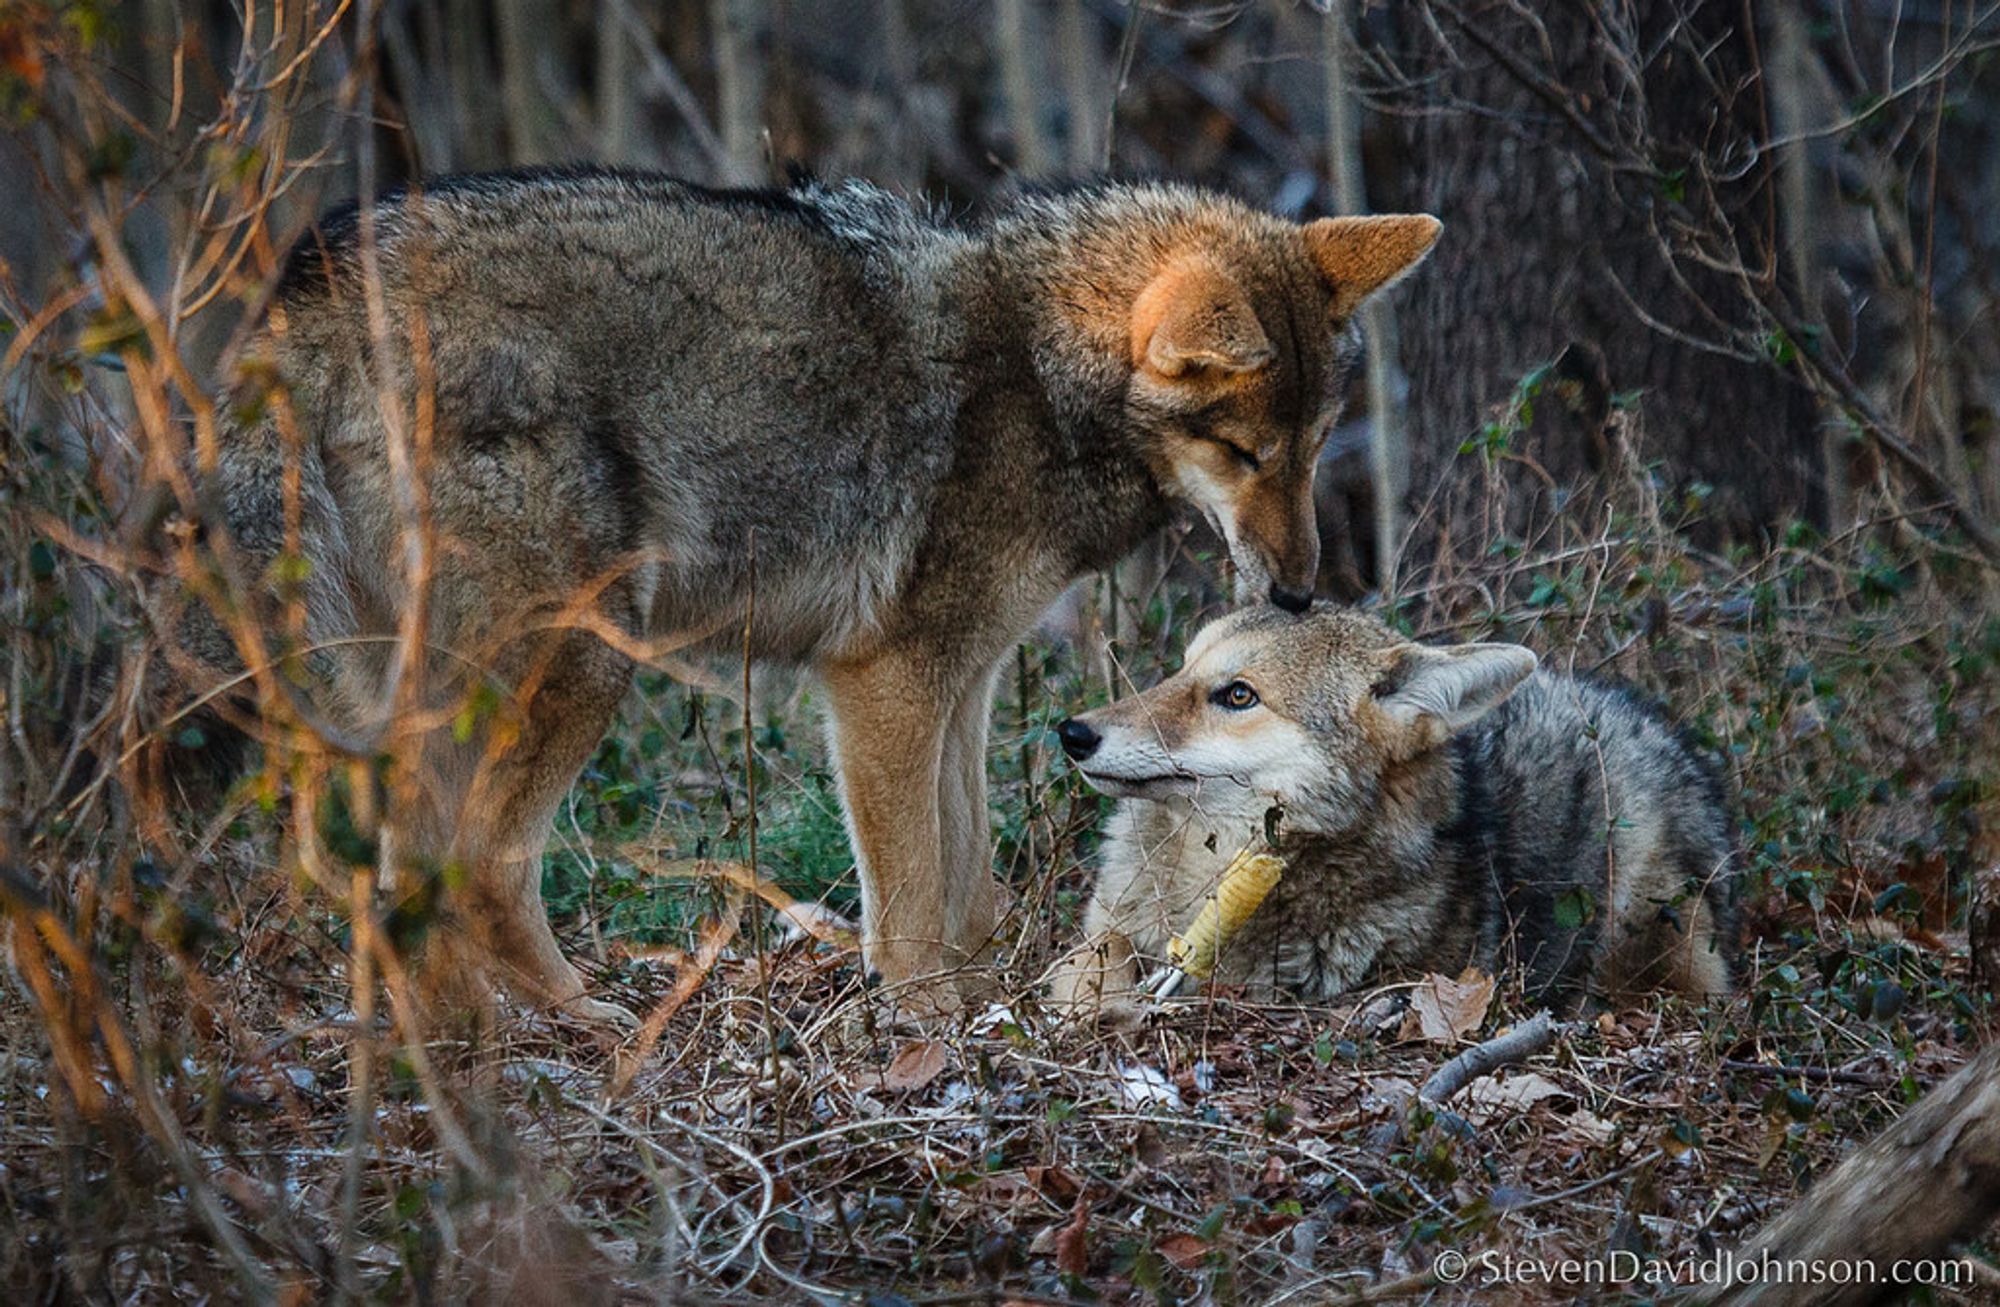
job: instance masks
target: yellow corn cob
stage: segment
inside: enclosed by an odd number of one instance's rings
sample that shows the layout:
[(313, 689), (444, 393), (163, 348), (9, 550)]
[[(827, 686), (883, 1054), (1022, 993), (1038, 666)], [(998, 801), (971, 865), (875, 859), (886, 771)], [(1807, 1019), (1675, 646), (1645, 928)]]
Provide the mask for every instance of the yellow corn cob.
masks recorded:
[(1215, 893), (1183, 934), (1175, 936), (1169, 943), (1169, 959), (1176, 968), (1187, 975), (1203, 980), (1212, 974), (1222, 945), (1249, 919), (1280, 879), (1284, 865), (1277, 856), (1267, 853), (1253, 853), (1247, 849), (1237, 855), (1223, 873)]

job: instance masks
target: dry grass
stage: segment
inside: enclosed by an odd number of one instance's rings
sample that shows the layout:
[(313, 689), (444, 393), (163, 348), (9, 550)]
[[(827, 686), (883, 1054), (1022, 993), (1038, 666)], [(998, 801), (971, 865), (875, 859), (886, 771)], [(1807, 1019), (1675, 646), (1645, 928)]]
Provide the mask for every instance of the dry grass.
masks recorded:
[[(1499, 1082), (1544, 1098), (1457, 1104), (1461, 1117), (1415, 1107), (1410, 1095), (1446, 1054), (1348, 1008), (1259, 1007), (1219, 997), (1182, 1002), (1142, 1036), (1092, 1038), (1048, 1028), (1025, 997), (996, 1028), (929, 1041), (872, 1036), (860, 1028), (851, 970), (820, 947), (794, 943), (771, 954), (768, 1016), (754, 960), (730, 960), (672, 1017), (659, 1055), (607, 1102), (615, 1057), (584, 1035), (521, 1019), (475, 1050), (432, 1049), (463, 1069), (435, 1100), (394, 1064), (368, 1142), (352, 1274), (369, 1297), (458, 1297), (503, 1277), (577, 1278), (571, 1293), (596, 1301), (654, 1298), (733, 1301), (895, 1287), (911, 1301), (1071, 1299), (1072, 1293), (1250, 1302), (1315, 1300), (1420, 1274), (1444, 1247), (1550, 1260), (1628, 1247), (1671, 1260), (1729, 1244), (1919, 1088), (1944, 1076), (1964, 1055), (1939, 1022), (1910, 1021), (1903, 1051), (1866, 1023), (1842, 1020), (1806, 1053), (1744, 1028), (1743, 1009), (1698, 1013), (1678, 1007), (1605, 1015)], [(156, 1008), (176, 1059), (160, 1069), (160, 1091), (187, 1132), (187, 1150), (272, 1278), (318, 1297), (333, 1281), (354, 1041), (351, 1024), (280, 1010), (266, 971), (243, 966), (211, 986), (207, 1005), (172, 992)], [(190, 1211), (188, 1196), (117, 1111), (88, 1122), (43, 1098), (43, 1030), (19, 1009), (8, 1020), (6, 1196), (19, 1233), (13, 1282), (122, 1300), (237, 1296), (240, 1287)], [(448, 1107), (467, 1129), (482, 1166), (460, 1165), (438, 1141), (437, 1114)]]

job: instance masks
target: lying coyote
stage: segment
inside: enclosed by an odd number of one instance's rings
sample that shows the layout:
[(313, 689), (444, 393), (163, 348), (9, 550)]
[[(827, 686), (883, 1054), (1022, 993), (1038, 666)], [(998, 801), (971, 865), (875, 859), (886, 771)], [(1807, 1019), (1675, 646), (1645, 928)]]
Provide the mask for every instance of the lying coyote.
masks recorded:
[(1729, 992), (1734, 858), (1729, 819), (1716, 775), (1655, 713), (1615, 688), (1538, 671), (1534, 653), (1510, 643), (1434, 647), (1407, 642), (1369, 614), (1321, 606), (1301, 616), (1266, 608), (1240, 612), (1209, 625), (1190, 646), (1183, 670), (1143, 694), (1064, 722), (1058, 732), (1067, 753), (1096, 788), (1123, 799), (1109, 825), (1098, 884), (1085, 916), (1086, 944), (1057, 969), (1057, 1002), (1130, 1016), (1139, 960), (1159, 958), (1212, 894), (1233, 854), (1277, 824), (1283, 877), (1224, 950), (1216, 976), (1260, 994), (1338, 995), (1378, 976), (1518, 967), (1530, 992), (1559, 1001), (1630, 996), (1667, 986), (1697, 996)]
[[(995, 925), (983, 764), (991, 694), (999, 659), (1076, 576), (1107, 567), (1186, 507), (1208, 516), (1228, 542), (1244, 591), (1296, 610), (1308, 604), (1318, 562), (1311, 479), (1355, 350), (1354, 310), (1425, 255), (1439, 226), (1423, 215), (1284, 222), (1212, 193), (1166, 185), (1105, 185), (1024, 198), (983, 222), (960, 222), (864, 184), (723, 193), (656, 176), (589, 169), (445, 179), (329, 216), (293, 251), (237, 408), (267, 415), (224, 432), (212, 488), (249, 589), (271, 578), (302, 591), (312, 695), (335, 723), (364, 734), (381, 722), (401, 622), (423, 613), (427, 692), (418, 804), (389, 814), (395, 860), (464, 870), (426, 959), (429, 976), (480, 992), (490, 976), (534, 1002), (615, 1020), (559, 951), (540, 903), (541, 856), (559, 803), (609, 725), (649, 640), (702, 642), (816, 667), (828, 692), (841, 793), (860, 869), (866, 963), (918, 1008), (950, 1009)], [(426, 593), (404, 524), (423, 519), (434, 529)], [(450, 728), (482, 694), (500, 706), (470, 732)], [(226, 666), (231, 651), (211, 629), (206, 662)], [(432, 475), (411, 484), (425, 447)]]

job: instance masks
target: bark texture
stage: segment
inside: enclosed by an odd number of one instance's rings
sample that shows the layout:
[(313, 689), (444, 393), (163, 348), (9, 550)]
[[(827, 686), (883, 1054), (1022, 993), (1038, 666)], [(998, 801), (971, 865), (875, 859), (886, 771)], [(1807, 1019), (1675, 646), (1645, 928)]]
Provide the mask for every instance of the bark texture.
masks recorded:
[(1870, 1145), (1850, 1158), (1763, 1231), (1737, 1258), (1738, 1264), (1841, 1261), (1874, 1263), (1873, 1284), (1836, 1285), (1805, 1275), (1805, 1283), (1744, 1283), (1705, 1300), (1719, 1307), (1788, 1307), (1827, 1304), (1831, 1307), (1897, 1300), (1911, 1287), (1889, 1284), (1891, 1265), (1900, 1260), (1940, 1257), (1955, 1243), (1984, 1230), (2000, 1210), (2000, 1045), (1985, 1051), (1924, 1098)]
[(1611, 396), (1637, 394), (1646, 438), (1640, 457), (1664, 461), (1669, 482), (1713, 484), (1721, 526), (1751, 531), (1791, 514), (1820, 515), (1823, 480), (1818, 426), (1810, 399), (1768, 359), (1728, 357), (1696, 342), (1751, 348), (1742, 279), (1707, 268), (1686, 250), (1718, 244), (1716, 214), (1737, 253), (1764, 268), (1774, 247), (1770, 170), (1750, 167), (1735, 181), (1721, 178), (1713, 160), (1737, 156), (1767, 133), (1759, 92), (1760, 58), (1740, 4), (1683, 3), (1534, 6), (1464, 5), (1409, 6), (1385, 41), (1415, 90), (1390, 96), (1400, 157), (1380, 171), (1400, 184), (1395, 207), (1432, 211), (1445, 221), (1445, 238), (1399, 299), (1410, 384), (1411, 498), (1421, 506), (1458, 453), (1529, 370), (1570, 354), (1570, 368), (1593, 384), (1541, 397), (1533, 424), (1512, 445), (1565, 485), (1602, 468), (1608, 456), (1601, 416)]

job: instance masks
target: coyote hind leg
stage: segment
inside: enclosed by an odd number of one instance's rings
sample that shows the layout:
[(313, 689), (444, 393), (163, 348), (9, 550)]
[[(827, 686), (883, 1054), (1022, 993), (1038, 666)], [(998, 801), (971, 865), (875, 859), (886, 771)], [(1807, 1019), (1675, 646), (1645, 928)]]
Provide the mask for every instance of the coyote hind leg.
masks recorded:
[(545, 655), (544, 675), (514, 720), (519, 732), (509, 746), (489, 748), (478, 738), (469, 747), (470, 763), (461, 758), (462, 786), (456, 786), (450, 860), (466, 870), (444, 938), (427, 959), (426, 971), (436, 987), (449, 988), (478, 973), (490, 974), (520, 1001), (598, 1021), (631, 1025), (633, 1016), (624, 1008), (587, 997), (585, 980), (563, 954), (548, 921), (541, 891), (542, 856), (562, 800), (608, 728), (634, 673), (630, 660), (590, 636), (575, 632), (561, 638)]

